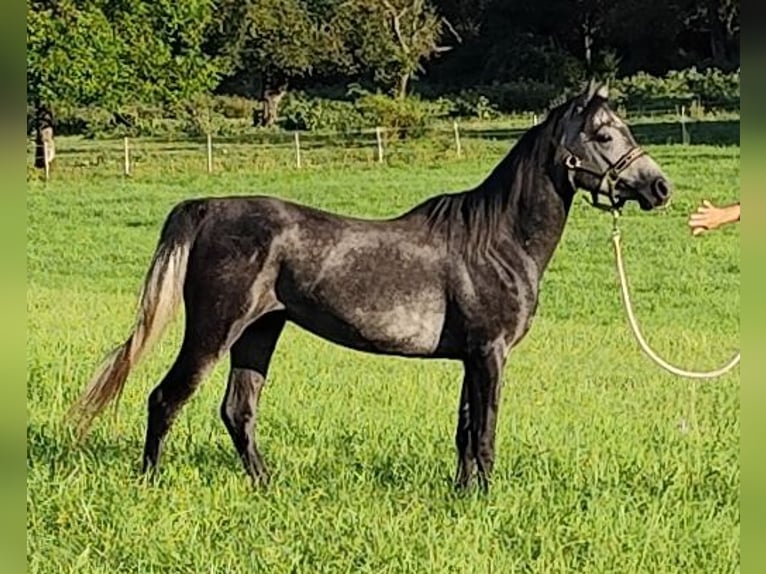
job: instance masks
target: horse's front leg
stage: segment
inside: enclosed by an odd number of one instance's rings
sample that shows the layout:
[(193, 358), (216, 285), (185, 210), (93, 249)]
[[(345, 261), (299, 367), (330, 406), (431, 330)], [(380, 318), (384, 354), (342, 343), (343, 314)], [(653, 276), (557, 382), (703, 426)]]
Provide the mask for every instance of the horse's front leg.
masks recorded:
[(458, 408), (458, 421), (455, 438), (457, 453), (457, 468), (455, 476), (455, 487), (459, 489), (465, 489), (469, 487), (476, 469), (474, 444), (472, 440), (469, 396), (470, 390), (470, 382), (468, 376), (468, 369), (466, 369), (462, 385), (459, 407)]
[(473, 447), (480, 486), (485, 490), (488, 490), (495, 460), (495, 439), (503, 371), (507, 357), (507, 349), (503, 343), (498, 342), (477, 353), (466, 362), (466, 379), (469, 383), (468, 388), (468, 396), (470, 424), (470, 442)]

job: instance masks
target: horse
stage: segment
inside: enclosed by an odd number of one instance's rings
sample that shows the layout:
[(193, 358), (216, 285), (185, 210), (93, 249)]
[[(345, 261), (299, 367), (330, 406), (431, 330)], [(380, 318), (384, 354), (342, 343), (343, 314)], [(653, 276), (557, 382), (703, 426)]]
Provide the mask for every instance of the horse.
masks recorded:
[(80, 437), (84, 437), (96, 416), (112, 401), (118, 401), (131, 369), (157, 338), (182, 302), (186, 311), (183, 338), (174, 363), (148, 397), (146, 431), (141, 474), (157, 472), (163, 442), (178, 413), (220, 358), (229, 355), (230, 369), (220, 415), (247, 474), (257, 486), (269, 483), (270, 475), (254, 439), (260, 397), (277, 341), (287, 321), (332, 343), (368, 353), (460, 361), (463, 367), (455, 440), (458, 460), (453, 482), (458, 490), (468, 488), (476, 481), (487, 490), (495, 462), (495, 438), (502, 377), (511, 350), (526, 336), (536, 313), (541, 279), (561, 238), (577, 190), (591, 193), (593, 206), (617, 210), (632, 200), (645, 212), (667, 204), (672, 187), (656, 162), (639, 146), (623, 120), (610, 108), (607, 85), (590, 82), (587, 88), (550, 109), (544, 120), (526, 131), (488, 176), (473, 189), (434, 196), (391, 218), (369, 219), (346, 216), (265, 195), (195, 198), (176, 203), (165, 220), (142, 289), (135, 325), (129, 336), (105, 360), (72, 408)]

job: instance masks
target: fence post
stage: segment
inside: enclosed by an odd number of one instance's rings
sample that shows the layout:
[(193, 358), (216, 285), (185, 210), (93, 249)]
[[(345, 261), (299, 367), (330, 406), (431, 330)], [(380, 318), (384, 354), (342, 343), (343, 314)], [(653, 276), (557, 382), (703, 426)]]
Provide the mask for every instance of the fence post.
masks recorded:
[(43, 156), (45, 179), (46, 183), (50, 180), (50, 168), (49, 155), (48, 144), (44, 139), (42, 143), (43, 147)]
[(209, 132), (207, 135), (207, 167), (208, 173), (212, 173), (213, 169), (212, 156), (212, 136)]
[(458, 124), (456, 120), (454, 120), (453, 123), (454, 134), (456, 147), (457, 157), (461, 157), (462, 153), (461, 143), (460, 140)]
[(381, 163), (383, 162), (383, 146), (382, 142), (381, 129), (380, 127), (376, 127), (377, 151), (378, 149), (378, 162)]
[(533, 113), (532, 118), (533, 126), (538, 124), (538, 115), (535, 113)]
[(301, 168), (301, 153), (300, 146), (299, 131), (295, 131), (294, 134), (296, 161), (297, 168)]
[(127, 135), (124, 139), (124, 175), (129, 176), (130, 174), (130, 166), (129, 145), (129, 141)]
[(682, 105), (680, 109), (680, 119), (682, 135), (682, 142), (685, 146), (689, 144), (689, 137), (688, 132), (686, 126), (686, 112), (685, 105)]

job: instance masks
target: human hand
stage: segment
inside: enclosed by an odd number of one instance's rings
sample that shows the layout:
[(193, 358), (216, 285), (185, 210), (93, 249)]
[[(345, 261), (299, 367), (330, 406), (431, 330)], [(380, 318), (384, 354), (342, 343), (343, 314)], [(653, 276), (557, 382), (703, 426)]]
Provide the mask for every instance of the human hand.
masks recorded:
[(701, 234), (706, 231), (715, 229), (724, 224), (739, 220), (739, 204), (719, 208), (713, 205), (707, 200), (703, 200), (702, 205), (698, 208), (696, 212), (691, 214), (688, 223), (692, 230), (692, 234), (696, 236)]

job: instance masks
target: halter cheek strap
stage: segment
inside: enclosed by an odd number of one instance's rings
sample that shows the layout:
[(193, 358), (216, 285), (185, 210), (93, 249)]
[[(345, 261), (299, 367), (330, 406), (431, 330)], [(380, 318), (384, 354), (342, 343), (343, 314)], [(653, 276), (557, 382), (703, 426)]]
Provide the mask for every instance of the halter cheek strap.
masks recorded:
[[(586, 173), (598, 179), (599, 183), (596, 189), (590, 191), (592, 196), (592, 205), (597, 208), (612, 211), (619, 209), (620, 205), (615, 193), (617, 184), (623, 172), (636, 160), (647, 153), (637, 146), (628, 151), (604, 171), (584, 164), (582, 160), (568, 149), (568, 154), (564, 159), (564, 165), (569, 171)], [(605, 195), (609, 200), (609, 204), (599, 203), (599, 195)]]

